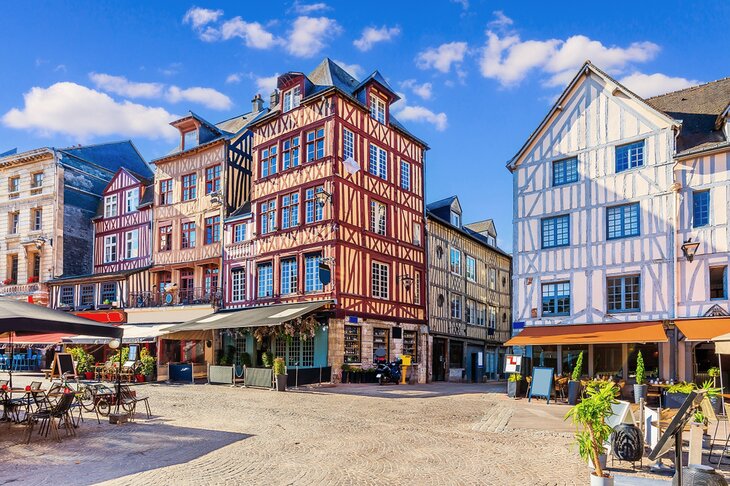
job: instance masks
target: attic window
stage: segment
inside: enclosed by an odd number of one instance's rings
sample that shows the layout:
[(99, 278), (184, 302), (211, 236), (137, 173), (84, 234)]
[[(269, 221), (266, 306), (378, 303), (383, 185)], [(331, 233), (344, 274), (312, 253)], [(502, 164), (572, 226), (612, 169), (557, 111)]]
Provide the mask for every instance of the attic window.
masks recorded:
[(496, 241), (495, 237), (491, 235), (487, 235), (486, 240), (487, 238), (487, 244), (494, 247), (495, 245), (496, 247)]
[(371, 117), (381, 123), (385, 124), (385, 118), (386, 106), (385, 101), (378, 97), (370, 93), (370, 113)]
[(299, 106), (301, 101), (301, 90), (300, 86), (295, 86), (295, 87), (285, 92), (283, 98), (283, 111), (287, 112)]
[(199, 144), (198, 129), (193, 130), (189, 131), (183, 133), (183, 150), (187, 150), (195, 147)]
[(455, 211), (451, 210), (450, 220), (451, 224), (456, 227), (461, 227), (461, 215)]

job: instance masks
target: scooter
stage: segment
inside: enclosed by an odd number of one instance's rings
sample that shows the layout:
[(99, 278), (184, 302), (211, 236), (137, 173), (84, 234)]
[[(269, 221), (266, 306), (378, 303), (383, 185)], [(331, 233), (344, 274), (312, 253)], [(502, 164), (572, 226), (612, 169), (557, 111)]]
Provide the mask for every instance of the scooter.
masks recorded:
[(380, 385), (387, 383), (392, 383), (399, 384), (401, 380), (401, 365), (402, 361), (399, 359), (394, 362), (378, 364), (376, 371), (376, 377)]

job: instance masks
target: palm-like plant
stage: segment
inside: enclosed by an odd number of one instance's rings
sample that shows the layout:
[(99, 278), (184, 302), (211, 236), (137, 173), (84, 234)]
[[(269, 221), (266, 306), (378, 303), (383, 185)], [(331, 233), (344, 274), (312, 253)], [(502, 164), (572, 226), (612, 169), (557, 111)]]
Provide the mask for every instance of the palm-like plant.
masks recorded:
[(575, 381), (579, 381), (581, 377), (582, 373), (583, 359), (583, 351), (581, 351), (578, 356), (575, 366), (572, 372), (572, 380)]
[(637, 355), (636, 368), (636, 385), (640, 385), (644, 384), (645, 376), (645, 366), (643, 358), (641, 351), (639, 351)]

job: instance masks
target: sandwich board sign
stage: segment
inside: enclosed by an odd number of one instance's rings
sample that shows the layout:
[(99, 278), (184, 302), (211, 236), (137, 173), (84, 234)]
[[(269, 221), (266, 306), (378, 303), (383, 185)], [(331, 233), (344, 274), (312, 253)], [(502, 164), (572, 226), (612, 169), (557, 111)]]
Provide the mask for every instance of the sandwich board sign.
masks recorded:
[(522, 355), (506, 355), (505, 360), (505, 373), (521, 373), (522, 361)]

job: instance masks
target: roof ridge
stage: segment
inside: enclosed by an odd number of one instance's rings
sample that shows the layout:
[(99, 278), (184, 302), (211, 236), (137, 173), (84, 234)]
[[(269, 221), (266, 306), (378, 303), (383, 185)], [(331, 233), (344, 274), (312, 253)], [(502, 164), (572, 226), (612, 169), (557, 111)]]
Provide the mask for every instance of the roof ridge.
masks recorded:
[(672, 91), (658, 95), (653, 96), (645, 99), (647, 101), (673, 94), (674, 94), (686, 91), (691, 91), (712, 84), (724, 81), (730, 80), (730, 75), (722, 78), (711, 81), (706, 82), (688, 87)]

